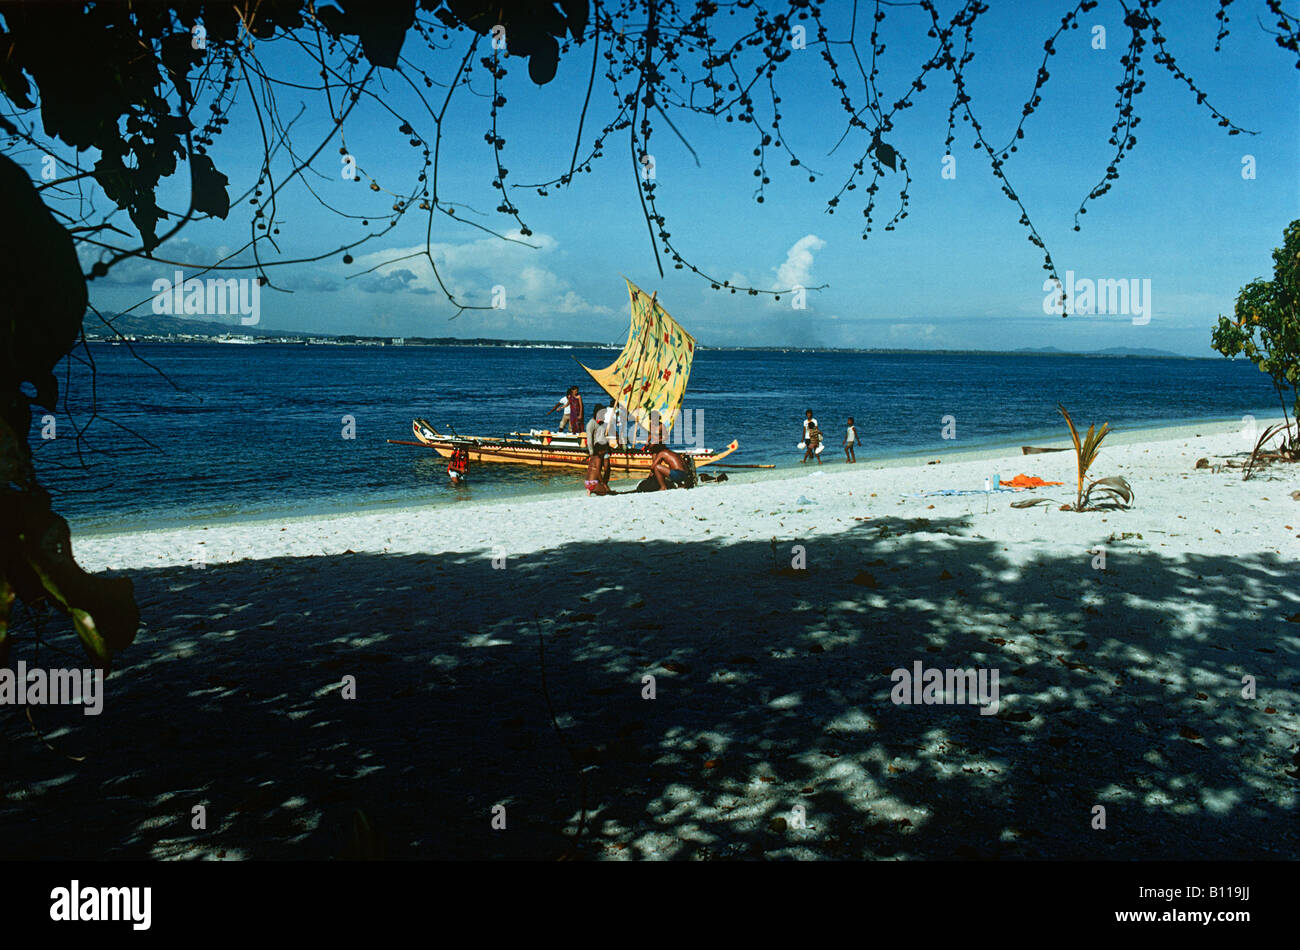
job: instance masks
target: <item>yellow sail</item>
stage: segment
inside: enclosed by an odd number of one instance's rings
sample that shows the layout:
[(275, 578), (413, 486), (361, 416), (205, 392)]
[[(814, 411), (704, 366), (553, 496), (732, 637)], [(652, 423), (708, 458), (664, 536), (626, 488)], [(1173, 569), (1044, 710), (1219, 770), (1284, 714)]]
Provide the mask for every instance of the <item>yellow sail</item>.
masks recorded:
[(666, 428), (671, 429), (676, 420), (686, 389), (695, 349), (695, 340), (653, 299), (628, 279), (627, 283), (631, 304), (631, 324), (626, 344), (614, 363), (603, 369), (592, 369), (580, 363), (605, 392), (615, 398), (640, 428), (648, 430), (652, 413), (656, 413)]

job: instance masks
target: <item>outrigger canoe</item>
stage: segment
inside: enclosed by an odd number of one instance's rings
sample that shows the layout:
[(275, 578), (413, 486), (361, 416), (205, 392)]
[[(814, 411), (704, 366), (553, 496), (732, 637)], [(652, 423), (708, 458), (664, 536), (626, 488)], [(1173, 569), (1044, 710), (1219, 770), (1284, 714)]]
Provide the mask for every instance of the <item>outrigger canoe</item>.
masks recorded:
[[(678, 421), (694, 355), (695, 339), (657, 302), (656, 295), (648, 295), (629, 280), (627, 284), (630, 299), (631, 321), (627, 342), (613, 365), (597, 370), (578, 363), (617, 404), (623, 418), (633, 422), (641, 432), (648, 432), (654, 420), (661, 420), (668, 431)], [(585, 434), (542, 431), (513, 432), (503, 437), (480, 437), (441, 433), (425, 419), (416, 418), (411, 425), (416, 442), (389, 442), (425, 446), (446, 458), (463, 447), (472, 461), (577, 469), (586, 469), (589, 455)], [(611, 471), (630, 475), (649, 473), (651, 453), (622, 447), (611, 452)], [(738, 449), (738, 441), (732, 440), (724, 449), (686, 448), (669, 438), (668, 445), (680, 454), (691, 458), (697, 468), (718, 462)]]
[[(586, 470), (589, 454), (583, 434), (540, 432), (503, 438), (485, 438), (443, 434), (424, 419), (415, 419), (412, 424), (413, 434), (418, 444), (431, 448), (440, 456), (449, 458), (456, 449), (463, 448), (467, 451), (471, 462), (522, 464), (543, 468), (561, 468)], [(645, 475), (649, 473), (651, 453), (635, 450), (615, 449), (610, 454), (612, 472), (630, 475)], [(681, 455), (691, 457), (697, 468), (717, 462), (738, 449), (738, 442), (734, 440), (722, 450), (675, 448)]]

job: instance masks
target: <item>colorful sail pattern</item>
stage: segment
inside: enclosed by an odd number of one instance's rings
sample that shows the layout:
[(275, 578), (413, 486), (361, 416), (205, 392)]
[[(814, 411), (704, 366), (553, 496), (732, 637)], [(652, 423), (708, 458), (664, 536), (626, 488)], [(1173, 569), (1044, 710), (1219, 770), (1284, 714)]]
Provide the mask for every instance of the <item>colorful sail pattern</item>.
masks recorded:
[(652, 298), (628, 279), (627, 283), (631, 302), (631, 324), (627, 341), (617, 360), (605, 369), (594, 370), (580, 363), (606, 393), (613, 396), (640, 428), (647, 429), (655, 412), (665, 427), (670, 430), (677, 418), (686, 389), (695, 349), (695, 340)]

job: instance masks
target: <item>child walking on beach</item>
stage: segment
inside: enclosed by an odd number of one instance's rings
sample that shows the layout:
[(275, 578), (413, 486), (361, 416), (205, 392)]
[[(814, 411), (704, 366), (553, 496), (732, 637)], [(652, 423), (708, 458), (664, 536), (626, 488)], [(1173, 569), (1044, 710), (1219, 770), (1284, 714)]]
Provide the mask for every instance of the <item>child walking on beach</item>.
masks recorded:
[(822, 436), (818, 427), (814, 424), (806, 424), (805, 435), (805, 443), (806, 449), (804, 459), (801, 460), (801, 464), (811, 459), (815, 458), (818, 464), (822, 464), (820, 456)]
[(849, 417), (844, 445), (847, 463), (856, 463), (854, 447), (857, 443), (857, 435), (853, 417)]

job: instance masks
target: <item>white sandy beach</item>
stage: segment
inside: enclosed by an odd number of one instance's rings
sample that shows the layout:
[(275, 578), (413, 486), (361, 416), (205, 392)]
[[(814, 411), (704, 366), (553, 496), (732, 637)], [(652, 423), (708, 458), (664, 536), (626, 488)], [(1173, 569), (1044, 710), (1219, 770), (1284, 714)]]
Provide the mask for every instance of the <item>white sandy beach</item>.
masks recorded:
[[(1083, 513), (1009, 506), (1030, 493), (905, 498), (928, 489), (983, 489), (985, 476), (1026, 474), (1067, 483), (1035, 494), (1073, 501), (1074, 453), (937, 455), (942, 464), (873, 462), (868, 447), (850, 467), (828, 447), (823, 466), (761, 476), (741, 472), (693, 491), (587, 498), (575, 473), (573, 495), (73, 539), (82, 566), (132, 576), (146, 624), (109, 679), (103, 716), (35, 710), (53, 753), (8, 709), (0, 820), (10, 857), (169, 857), (327, 857), (344, 855), (354, 808), (366, 813), (388, 857), (560, 857), (583, 824), (577, 855), (595, 858), (843, 857), (1300, 858), (1300, 569), (1300, 467), (1277, 465), (1244, 482), (1240, 470), (1194, 470), (1195, 461), (1248, 453), (1240, 425), (1209, 425), (1110, 435), (1091, 474), (1127, 477), (1137, 496), (1132, 510)], [(997, 669), (1001, 702), (996, 716), (969, 705), (894, 705), (890, 672), (925, 667)], [(207, 830), (191, 828), (191, 807), (207, 807)], [(493, 805), (505, 805), (507, 829), (492, 830)], [(341, 698), (343, 676), (356, 676), (357, 699)], [(655, 699), (642, 698), (644, 675), (655, 676)], [(1094, 806), (1106, 808), (1106, 829), (1094, 829)], [(1254, 677), (1256, 697), (1242, 697), (1244, 676)]]

